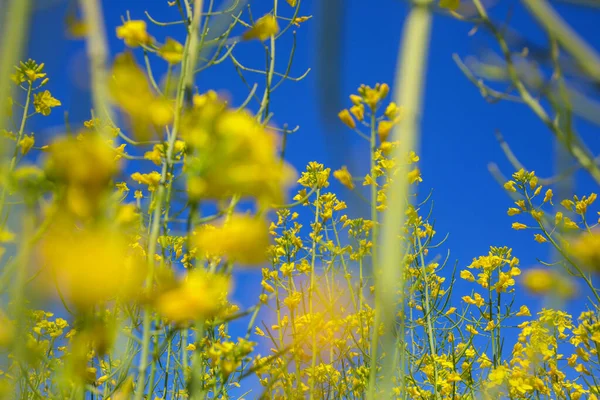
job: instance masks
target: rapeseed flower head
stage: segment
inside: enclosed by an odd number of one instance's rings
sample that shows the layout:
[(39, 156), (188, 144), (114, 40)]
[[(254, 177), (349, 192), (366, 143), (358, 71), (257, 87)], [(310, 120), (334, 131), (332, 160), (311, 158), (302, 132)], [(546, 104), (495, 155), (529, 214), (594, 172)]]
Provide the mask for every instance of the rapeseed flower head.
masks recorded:
[(440, 0), (439, 5), (442, 8), (444, 8), (452, 11), (456, 11), (460, 5), (460, 0)]
[(266, 260), (266, 252), (269, 245), (269, 234), (268, 227), (265, 221), (248, 215), (234, 214), (220, 227), (213, 229), (203, 229), (198, 232), (196, 236), (196, 244), (201, 254), (204, 252), (214, 256), (225, 256), (228, 260), (248, 265), (257, 264)]
[(146, 22), (141, 20), (129, 20), (131, 21), (126, 21), (123, 25), (116, 28), (116, 35), (119, 39), (123, 39), (126, 45), (133, 48), (138, 47), (142, 45), (149, 45), (152, 41), (152, 37), (148, 34)]
[(34, 94), (34, 99), (33, 101), (36, 112), (46, 116), (50, 115), (52, 108), (59, 106), (61, 106), (61, 102), (55, 98), (51, 95), (50, 91), (46, 90), (45, 91)]
[(121, 109), (127, 113), (135, 135), (141, 139), (148, 140), (152, 135), (153, 131), (171, 123), (174, 117), (173, 107), (170, 101), (153, 93), (145, 73), (136, 63), (131, 53), (127, 52), (117, 56), (112, 69), (112, 79), (109, 86), (113, 98)]
[(277, 139), (273, 131), (263, 126), (248, 112), (227, 109), (221, 101), (212, 101), (207, 98), (205, 105), (191, 110), (183, 117), (181, 133), (189, 149), (185, 167), (188, 174), (188, 194), (191, 199), (221, 199), (236, 194), (246, 197), (253, 197), (269, 205), (273, 202), (279, 203), (283, 201), (285, 190), (292, 182), (295, 174), (290, 166), (279, 159), (277, 151)]
[(26, 62), (20, 62), (20, 66), (16, 67), (16, 73), (11, 77), (15, 83), (19, 84), (25, 82), (32, 84), (36, 81), (40, 79), (46, 80), (46, 73), (43, 72), (45, 65), (44, 63), (38, 64), (34, 60), (30, 59)]
[(573, 283), (565, 277), (561, 277), (558, 273), (550, 270), (539, 268), (535, 268), (524, 271), (522, 278), (522, 282), (526, 289), (533, 294), (542, 295), (553, 293), (563, 298), (571, 298), (575, 293), (575, 288)]
[(183, 52), (184, 48), (182, 44), (175, 40), (171, 38), (167, 38), (165, 44), (158, 49), (158, 55), (170, 64), (177, 64), (181, 62), (183, 58)]
[(354, 129), (356, 128), (356, 124), (353, 118), (348, 109), (343, 109), (345, 110), (340, 111), (338, 115), (338, 116), (343, 123), (349, 127), (349, 128)]
[(341, 183), (349, 189), (352, 190), (355, 188), (355, 184), (354, 184), (352, 176), (348, 170), (346, 166), (342, 166), (342, 168), (338, 170), (334, 171), (333, 176)]
[[(41, 243), (40, 254), (44, 263), (48, 266), (50, 273), (54, 276), (61, 291), (65, 293), (68, 299), (81, 309), (86, 309), (104, 302), (118, 298), (125, 300), (133, 299), (142, 282), (143, 276), (143, 260), (130, 249), (129, 242), (119, 231), (105, 227), (88, 227), (81, 229), (76, 228), (73, 224), (62, 220), (49, 230)], [(53, 288), (52, 279), (48, 278), (48, 285)]]
[(46, 174), (53, 180), (64, 185), (66, 190), (62, 198), (63, 206), (74, 215), (81, 217), (86, 217), (95, 213), (99, 208), (100, 204), (108, 190), (110, 181), (118, 171), (118, 166), (114, 156), (113, 150), (102, 141), (100, 137), (94, 134), (85, 134), (78, 137), (60, 137), (51, 144), (49, 150), (49, 156), (46, 163)]
[(184, 323), (212, 317), (216, 315), (221, 309), (223, 305), (230, 287), (229, 279), (225, 276), (211, 273), (198, 269), (188, 274), (178, 286), (159, 295), (155, 303), (156, 309), (162, 316), (175, 323)]
[(595, 231), (582, 233), (571, 242), (568, 250), (577, 260), (581, 262), (582, 267), (594, 272), (600, 272), (600, 230), (593, 230)]
[(257, 39), (263, 42), (279, 32), (279, 26), (276, 18), (272, 15), (267, 15), (256, 21), (253, 27), (252, 27), (243, 34), (242, 37), (245, 40)]

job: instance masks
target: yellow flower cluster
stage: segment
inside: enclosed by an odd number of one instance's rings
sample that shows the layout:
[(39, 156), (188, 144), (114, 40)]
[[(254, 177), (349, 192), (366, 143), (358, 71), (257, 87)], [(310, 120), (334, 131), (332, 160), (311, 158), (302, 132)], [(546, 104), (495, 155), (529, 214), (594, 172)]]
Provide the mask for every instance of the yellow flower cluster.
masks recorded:
[(40, 254), (44, 263), (48, 266), (50, 275), (46, 279), (46, 290), (53, 291), (54, 287), (54, 280), (51, 276), (55, 277), (59, 290), (66, 294), (68, 300), (74, 303), (78, 307), (84, 310), (110, 300), (116, 299), (129, 300), (137, 296), (144, 274), (144, 263), (137, 253), (131, 251), (128, 240), (116, 229), (105, 227), (78, 228), (71, 223), (66, 221), (57, 223), (45, 236), (40, 246)]
[(272, 15), (267, 15), (257, 20), (253, 26), (242, 35), (242, 38), (246, 40), (257, 39), (263, 42), (279, 32), (279, 26), (276, 17)]
[(112, 78), (110, 82), (110, 91), (117, 104), (128, 115), (135, 136), (141, 140), (147, 140), (163, 127), (170, 124), (174, 117), (173, 105), (165, 97), (155, 94), (151, 88), (145, 73), (136, 63), (131, 53), (127, 52), (117, 56), (112, 69)]
[(138, 47), (144, 45), (148, 45), (153, 41), (152, 37), (148, 34), (146, 22), (141, 20), (129, 20), (131, 21), (126, 21), (123, 25), (116, 28), (116, 35), (119, 39), (123, 39), (126, 45), (130, 47)]
[(114, 153), (102, 140), (97, 134), (84, 134), (77, 137), (61, 137), (55, 140), (49, 147), (49, 156), (46, 163), (46, 172), (49, 177), (64, 186), (65, 190), (59, 199), (64, 210), (77, 217), (89, 217), (97, 214), (101, 209), (102, 203), (108, 193), (110, 181), (118, 171), (118, 165), (115, 161)]
[(266, 254), (269, 243), (269, 238), (268, 227), (263, 219), (246, 215), (233, 214), (222, 226), (217, 228), (211, 227), (202, 227), (198, 231), (196, 235), (195, 243), (201, 255), (206, 253), (208, 257), (214, 256), (225, 257), (230, 261), (248, 265), (254, 265), (266, 260)]
[(213, 317), (222, 309), (226, 299), (227, 293), (230, 289), (230, 283), (228, 278), (222, 275), (208, 273), (199, 269), (188, 274), (178, 286), (161, 294), (156, 300), (155, 306), (159, 313), (165, 318), (176, 323), (183, 323), (196, 321)]
[(203, 199), (222, 199), (236, 194), (242, 197), (253, 197), (266, 205), (282, 202), (286, 188), (290, 185), (294, 176), (293, 168), (278, 158), (276, 137), (274, 132), (260, 124), (249, 112), (228, 109), (223, 102), (214, 96), (207, 96), (195, 100), (197, 105), (183, 116), (181, 127), (181, 134), (189, 150), (185, 163), (185, 169), (188, 175), (188, 195), (194, 202)]

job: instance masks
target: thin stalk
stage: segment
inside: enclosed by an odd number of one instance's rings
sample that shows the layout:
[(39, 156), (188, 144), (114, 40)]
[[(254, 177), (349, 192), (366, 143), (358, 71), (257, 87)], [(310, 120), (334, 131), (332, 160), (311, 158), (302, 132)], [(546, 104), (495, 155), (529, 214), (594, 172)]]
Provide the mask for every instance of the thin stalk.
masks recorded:
[[(398, 238), (405, 221), (405, 199), (409, 198), (410, 186), (407, 178), (408, 166), (400, 161), (411, 150), (416, 150), (420, 132), (419, 124), (421, 115), (424, 81), (431, 28), (431, 0), (414, 0), (404, 25), (394, 88), (394, 101), (405, 109), (405, 117), (394, 129), (392, 135), (394, 141), (400, 141), (399, 145), (394, 149), (393, 158), (399, 161), (397, 178), (391, 182), (389, 189), (389, 206), (383, 213), (381, 229), (379, 265), (376, 273), (380, 274), (376, 289), (381, 297), (381, 307), (376, 307), (376, 321), (383, 324), (383, 334), (381, 339), (382, 351), (388, 355), (384, 360), (381, 372), (383, 378), (381, 394), (388, 399), (392, 396), (397, 364), (393, 356), (396, 342), (395, 333), (395, 318), (398, 300), (396, 293), (401, 292), (401, 308), (404, 301), (404, 268), (405, 242), (398, 249)], [(373, 356), (367, 398), (371, 400), (375, 399), (377, 358)], [(404, 371), (401, 369), (399, 380), (404, 388)], [(375, 324), (373, 335), (377, 336), (379, 326)], [(400, 357), (404, 362), (404, 351), (400, 351)], [(404, 339), (399, 341), (404, 349)], [(372, 354), (377, 356), (377, 347)], [(404, 331), (398, 333), (403, 337)]]
[[(88, 30), (87, 41), (87, 52), (90, 64), (92, 87), (92, 93), (93, 107), (97, 113), (105, 113), (105, 115), (101, 115), (109, 120), (114, 121), (108, 99), (109, 99), (108, 88), (109, 76), (106, 67), (109, 53), (107, 37), (105, 28), (101, 2), (97, 0), (80, 0), (83, 18)], [(103, 124), (103, 129), (101, 133), (105, 136), (109, 137), (108, 125)]]
[[(26, 124), (29, 107), (30, 107), (32, 90), (32, 84), (30, 83), (27, 91), (27, 95), (19, 130), (16, 141), (9, 167), (8, 173), (9, 175), (13, 172), (15, 167), (16, 167), (19, 148), (19, 143), (23, 137)], [(3, 185), (2, 192), (0, 196), (0, 220), (3, 220), (3, 214), (6, 197), (8, 189), (6, 185)]]
[[(275, 56), (276, 48), (275, 37), (273, 34), (270, 38), (270, 51), (268, 52), (269, 58), (269, 62), (267, 75), (266, 80), (266, 85), (265, 89), (259, 110), (257, 113), (260, 123), (267, 118), (268, 112), (268, 108), (273, 78), (275, 67)], [(278, 0), (274, 0), (273, 18), (277, 18)]]
[[(6, 113), (4, 112), (6, 101), (11, 91), (11, 86), (12, 82), (9, 78), (14, 66), (18, 63), (27, 35), (28, 29), (30, 25), (28, 21), (31, 7), (31, 0), (11, 0), (7, 6), (1, 17), (0, 23), (5, 25), (1, 42), (2, 56), (0, 60), (0, 111), (0, 128), (4, 128)], [(0, 139), (1, 142), (5, 139)]]
[[(313, 299), (315, 287), (315, 269), (317, 245), (316, 234), (313, 228), (313, 236), (311, 254), (312, 253), (309, 295), (309, 315), (314, 319), (313, 308)], [(316, 327), (313, 326), (312, 341), (311, 377), (310, 384), (310, 398), (313, 399), (314, 394), (315, 378), (314, 374), (317, 358)], [(320, 189), (317, 189), (316, 195), (315, 208), (316, 206), (314, 223), (316, 227), (319, 222), (320, 214)]]
[[(148, 243), (147, 255), (148, 269), (148, 274), (146, 278), (145, 287), (150, 289), (154, 280), (154, 256), (161, 225), (161, 215), (164, 201), (166, 197), (167, 189), (167, 176), (174, 151), (174, 144), (177, 137), (183, 104), (186, 85), (189, 80), (188, 74), (193, 74), (193, 68), (189, 68), (190, 64), (189, 60), (190, 54), (197, 53), (198, 49), (192, 46), (192, 40), (189, 36), (186, 41), (182, 63), (182, 71), (176, 94), (176, 102), (175, 119), (173, 125), (173, 129), (169, 136), (168, 140), (165, 160), (163, 162), (160, 183), (156, 193), (155, 201)], [(135, 400), (142, 400), (144, 391), (145, 376), (148, 363), (151, 317), (152, 312), (151, 307), (148, 305), (144, 307), (142, 349), (139, 368), (138, 381), (138, 389), (135, 395)], [(170, 181), (168, 185), (173, 184)], [(198, 42), (195, 41), (196, 47)]]

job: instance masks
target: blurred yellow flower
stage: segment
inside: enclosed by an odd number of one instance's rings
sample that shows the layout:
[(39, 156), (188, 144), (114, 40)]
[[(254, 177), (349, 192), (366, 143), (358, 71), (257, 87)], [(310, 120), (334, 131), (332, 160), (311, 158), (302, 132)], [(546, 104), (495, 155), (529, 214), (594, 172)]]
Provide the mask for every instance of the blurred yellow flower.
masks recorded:
[(198, 232), (196, 236), (196, 244), (199, 250), (214, 256), (223, 256), (232, 261), (247, 265), (252, 265), (260, 263), (266, 260), (266, 251), (269, 245), (269, 233), (267, 224), (263, 219), (254, 217), (248, 215), (234, 214), (223, 226), (213, 229), (203, 229)]
[(158, 55), (169, 63), (172, 64), (177, 64), (181, 62), (183, 58), (183, 45), (177, 41), (171, 38), (167, 38), (165, 43), (158, 51)]
[[(136, 294), (142, 284), (144, 265), (143, 260), (130, 250), (129, 244), (119, 231), (103, 227), (89, 228), (78, 228), (65, 221), (58, 223), (48, 231), (41, 243), (40, 253), (43, 261), (49, 268), (52, 274), (56, 279), (59, 289), (65, 293), (68, 299), (80, 308), (88, 308), (118, 297), (125, 300), (132, 299)], [(50, 288), (54, 287), (52, 277), (46, 282)]]
[(581, 262), (583, 268), (596, 272), (600, 272), (600, 230), (595, 230), (590, 233), (586, 232), (581, 234), (570, 243), (569, 251), (577, 260)]
[(343, 109), (345, 110), (340, 111), (338, 115), (338, 116), (343, 123), (346, 124), (349, 128), (354, 129), (356, 128), (356, 124), (353, 118), (348, 109)]
[(228, 110), (222, 103), (206, 99), (206, 105), (191, 110), (183, 118), (181, 132), (189, 150), (186, 154), (186, 171), (188, 175), (188, 190), (190, 198), (221, 199), (237, 194), (243, 197), (253, 197), (265, 205), (283, 202), (286, 189), (293, 181), (295, 174), (290, 165), (281, 161), (277, 149), (277, 137), (274, 131), (261, 125), (252, 115), (245, 111)]
[(30, 135), (24, 135), (20, 142), (18, 144), (19, 148), (20, 146), (21, 152), (24, 156), (25, 155), (29, 152), (34, 145), (35, 143), (35, 139), (33, 133)]
[(378, 123), (377, 130), (378, 135), (380, 140), (380, 142), (384, 142), (387, 140), (388, 136), (394, 125), (394, 121), (383, 120)]
[(263, 41), (268, 39), (279, 32), (279, 26), (276, 18), (272, 15), (267, 15), (257, 20), (253, 27), (246, 31), (241, 37), (245, 40), (257, 39)]
[(142, 174), (138, 172), (136, 172), (131, 175), (131, 179), (137, 182), (137, 183), (147, 185), (150, 192), (154, 191), (159, 186), (161, 177), (160, 173), (156, 171), (151, 172), (146, 174)]
[(566, 298), (571, 298), (575, 293), (575, 287), (573, 282), (566, 277), (561, 276), (557, 272), (546, 269), (538, 268), (533, 268), (524, 272), (522, 278), (522, 282), (526, 289), (533, 294), (540, 295), (551, 294)]
[(152, 40), (151, 36), (147, 32), (147, 26), (145, 21), (141, 20), (132, 20), (130, 21), (126, 21), (123, 25), (116, 28), (116, 35), (119, 39), (123, 39), (126, 45), (130, 47), (138, 47), (142, 45), (150, 44)]
[(101, 201), (108, 192), (110, 181), (118, 171), (118, 164), (115, 160), (114, 151), (95, 134), (85, 134), (77, 137), (60, 137), (53, 142), (48, 149), (50, 153), (46, 163), (46, 172), (47, 176), (59, 183), (65, 184), (66, 190), (64, 195), (60, 200), (65, 209), (79, 217), (86, 217), (98, 211)]
[(52, 108), (59, 106), (61, 106), (61, 102), (58, 99), (54, 98), (48, 90), (34, 94), (34, 101), (33, 101), (36, 112), (46, 116), (50, 115)]
[(456, 11), (460, 5), (460, 0), (440, 0), (439, 6), (442, 8), (448, 9), (454, 11)]
[(189, 273), (177, 287), (162, 294), (157, 299), (155, 305), (158, 312), (164, 317), (176, 323), (181, 323), (209, 318), (216, 315), (222, 307), (226, 299), (227, 293), (230, 289), (230, 283), (228, 278), (223, 275), (213, 274), (199, 269)]
[(333, 172), (333, 176), (342, 184), (348, 188), (348, 189), (353, 190), (355, 187), (352, 176), (348, 170), (346, 166), (342, 166), (342, 168)]

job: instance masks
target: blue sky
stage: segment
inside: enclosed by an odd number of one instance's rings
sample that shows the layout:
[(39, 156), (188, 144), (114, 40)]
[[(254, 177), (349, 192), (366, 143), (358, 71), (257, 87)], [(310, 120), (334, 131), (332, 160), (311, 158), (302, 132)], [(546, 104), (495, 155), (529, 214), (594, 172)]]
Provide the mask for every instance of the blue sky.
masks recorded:
[[(496, 50), (496, 44), (483, 30), (470, 37), (472, 25), (438, 14), (434, 16), (422, 126), (421, 168), (424, 180), (420, 188), (424, 194), (433, 188), (434, 216), (438, 235), (450, 234), (446, 247), (451, 251), (450, 263), (458, 262), (459, 269), (468, 265), (473, 257), (486, 254), (490, 245), (514, 247), (513, 254), (522, 260), (523, 270), (535, 264), (537, 258), (549, 259), (549, 247), (533, 242), (533, 232), (510, 230), (511, 220), (505, 213), (511, 202), (487, 170), (488, 163), (495, 162), (507, 176), (513, 172), (494, 137), (495, 130), (501, 131), (517, 155), (526, 166), (547, 177), (552, 174), (553, 157), (551, 134), (525, 105), (505, 102), (488, 104), (452, 61), (454, 52), (464, 58), (490, 45)], [(355, 134), (344, 129), (340, 123), (338, 133), (323, 123), (318, 100), (323, 88), (317, 87), (315, 68), (318, 64), (316, 48), (320, 18), (318, 0), (304, 0), (300, 14), (314, 16), (297, 29), (297, 51), (291, 76), (301, 75), (308, 68), (314, 68), (304, 81), (285, 83), (273, 98), (274, 122), (279, 125), (300, 126), (300, 130), (289, 137), (288, 160), (300, 171), (312, 159), (322, 162), (333, 169), (339, 168), (343, 160), (356, 159), (365, 172), (367, 167), (366, 149)], [(361, 84), (392, 83), (403, 19), (407, 11), (407, 2), (392, 0), (344, 0), (340, 12), (344, 17), (343, 61), (341, 70), (343, 105), (350, 106), (348, 97)], [(45, 63), (51, 82), (48, 87), (70, 113), (71, 122), (76, 125), (89, 117), (89, 94), (84, 84), (87, 76), (83, 42), (65, 39), (63, 23), (67, 2), (57, 0), (36, 11), (27, 55)], [(155, 18), (166, 21), (175, 19), (178, 15), (162, 1), (106, 0), (104, 5), (112, 55), (125, 49), (123, 43), (114, 37), (114, 28), (129, 9), (132, 19), (144, 18), (143, 10), (148, 10)], [(510, 15), (510, 25), (538, 44), (546, 44), (546, 36), (535, 25), (525, 9), (515, 0), (504, 0), (491, 10), (491, 15), (498, 20), (506, 20)], [(199, 75), (197, 81), (200, 90), (215, 89), (230, 93), (234, 104), (243, 101), (247, 92), (229, 63)], [(582, 8), (560, 4), (561, 14), (588, 40), (600, 37), (600, 25), (596, 16)], [(247, 43), (236, 49), (236, 56), (250, 67), (261, 68), (265, 64), (259, 43)], [(63, 122), (61, 111), (54, 111), (50, 119), (38, 120), (32, 126), (38, 140), (60, 130)], [(589, 124), (578, 121), (576, 126), (593, 149), (600, 144), (597, 134)], [(325, 135), (338, 134), (349, 146), (348, 154), (339, 154), (340, 145), (326, 147)], [(182, 28), (165, 30), (150, 26), (151, 33), (161, 41), (168, 35), (183, 40)], [(283, 39), (278, 48), (278, 70), (284, 70), (290, 42)], [(259, 274), (245, 271), (238, 280), (238, 288), (258, 282)], [(585, 194), (595, 189), (585, 176), (577, 175), (577, 193)], [(256, 17), (268, 11), (269, 1), (253, 1)], [(284, 0), (280, 0), (281, 13), (291, 16), (291, 9)], [(249, 75), (251, 82), (264, 82), (262, 75)], [(343, 193), (343, 189), (334, 184), (333, 189)], [(56, 129), (46, 130), (49, 121)], [(597, 49), (600, 43), (591, 41)]]

